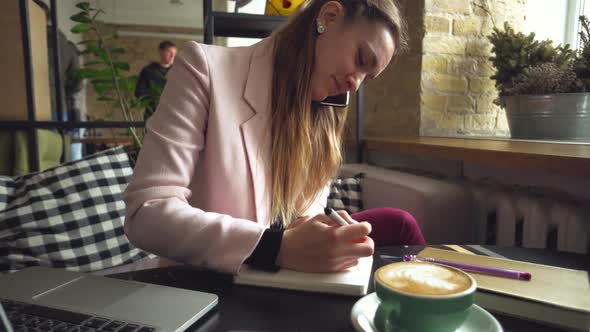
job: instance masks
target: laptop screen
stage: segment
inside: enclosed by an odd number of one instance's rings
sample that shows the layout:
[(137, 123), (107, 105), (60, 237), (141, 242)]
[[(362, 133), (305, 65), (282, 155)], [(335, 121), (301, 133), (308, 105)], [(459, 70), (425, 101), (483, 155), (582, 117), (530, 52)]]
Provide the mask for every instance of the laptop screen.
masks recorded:
[(5, 332), (3, 331), (9, 332), (13, 332), (13, 330), (10, 322), (9, 321), (7, 316), (2, 306), (2, 304), (0, 301), (0, 319), (1, 321), (0, 332)]

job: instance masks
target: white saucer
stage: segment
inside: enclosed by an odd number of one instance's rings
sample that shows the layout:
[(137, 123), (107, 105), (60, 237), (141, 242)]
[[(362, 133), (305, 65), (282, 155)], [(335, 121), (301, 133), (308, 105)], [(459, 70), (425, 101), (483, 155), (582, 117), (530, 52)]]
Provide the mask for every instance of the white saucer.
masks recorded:
[[(351, 312), (351, 317), (352, 323), (356, 331), (363, 332), (378, 332), (373, 323), (376, 310), (381, 302), (376, 293), (371, 293), (358, 300), (354, 305)], [(498, 321), (488, 312), (474, 303), (469, 310), (470, 312), (466, 320), (455, 332), (468, 332), (472, 331), (485, 332), (504, 332)]]

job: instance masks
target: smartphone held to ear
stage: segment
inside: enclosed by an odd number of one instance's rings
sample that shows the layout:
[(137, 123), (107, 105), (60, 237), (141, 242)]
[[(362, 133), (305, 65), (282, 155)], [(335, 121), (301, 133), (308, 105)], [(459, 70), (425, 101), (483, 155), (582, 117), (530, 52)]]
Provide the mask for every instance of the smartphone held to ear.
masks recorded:
[(349, 98), (350, 98), (349, 92), (347, 92), (342, 94), (331, 96), (330, 96), (319, 102), (321, 105), (337, 107), (347, 107), (349, 102)]

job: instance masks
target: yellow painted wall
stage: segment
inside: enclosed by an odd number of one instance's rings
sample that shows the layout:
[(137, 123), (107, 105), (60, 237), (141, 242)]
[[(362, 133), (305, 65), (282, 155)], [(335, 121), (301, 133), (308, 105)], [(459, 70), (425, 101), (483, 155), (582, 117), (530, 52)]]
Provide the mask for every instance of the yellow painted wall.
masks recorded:
[[(0, 48), (2, 52), (0, 59), (0, 72), (5, 73), (0, 82), (0, 90), (3, 94), (2, 105), (0, 109), (0, 120), (27, 120), (27, 105), (26, 98), (27, 94), (25, 76), (24, 58), (20, 14), (19, 1), (0, 1)], [(51, 115), (48, 54), (47, 56), (47, 25), (45, 13), (40, 7), (31, 0), (29, 0), (29, 25), (31, 37), (33, 70), (35, 95), (36, 115), (36, 120), (51, 120)]]

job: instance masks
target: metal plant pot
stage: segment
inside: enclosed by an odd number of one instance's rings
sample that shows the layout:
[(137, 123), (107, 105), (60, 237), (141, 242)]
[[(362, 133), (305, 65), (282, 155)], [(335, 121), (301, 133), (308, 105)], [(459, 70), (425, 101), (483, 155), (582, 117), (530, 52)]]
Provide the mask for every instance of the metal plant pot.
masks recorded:
[(537, 96), (529, 95), (504, 97), (503, 101), (506, 111), (512, 139), (540, 139), (563, 140), (590, 141), (590, 93), (563, 93), (565, 94), (543, 95)]

